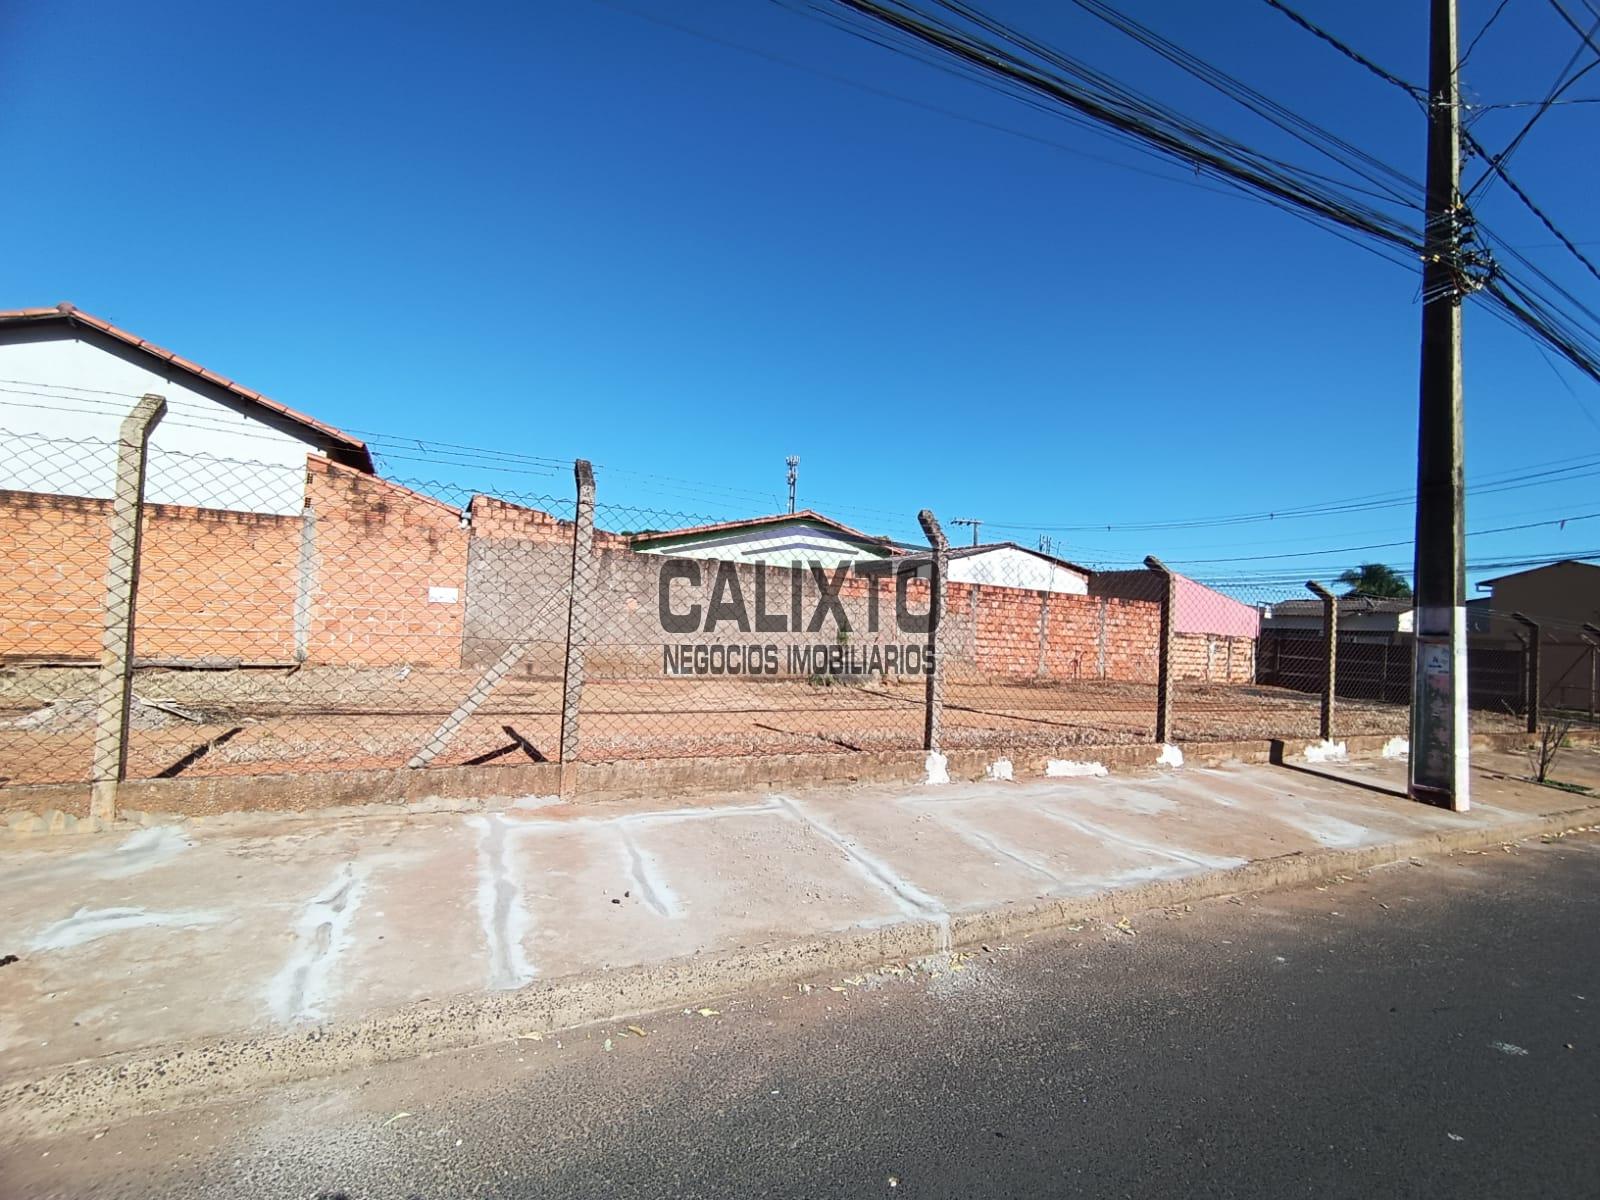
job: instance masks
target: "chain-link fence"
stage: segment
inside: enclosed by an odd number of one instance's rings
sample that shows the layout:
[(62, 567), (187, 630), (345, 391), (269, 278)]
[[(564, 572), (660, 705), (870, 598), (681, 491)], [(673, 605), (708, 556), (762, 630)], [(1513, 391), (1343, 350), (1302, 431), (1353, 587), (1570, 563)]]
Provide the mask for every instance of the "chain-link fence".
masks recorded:
[[(950, 547), (931, 513), (919, 543), (892, 542), (806, 511), (730, 521), (617, 504), (596, 489), (585, 463), (557, 494), (518, 494), (449, 482), (387, 479), (272, 440), (251, 460), (152, 446), (143, 461), (125, 426), (123, 443), (6, 435), (0, 454), (0, 506), (10, 597), (0, 616), (0, 782), (19, 783), (456, 765), (977, 747), (1074, 753), (1100, 745), (1320, 736), (1325, 727), (1329, 605), (1315, 596), (1198, 582), (1151, 559), (1138, 571), (1099, 571), (1012, 541)], [(1406, 733), (1411, 667), (1409, 603), (1343, 599), (1335, 604), (1333, 735)], [(1528, 711), (1530, 655), (1523, 626), (1475, 635), (1471, 672), (1478, 723), (1516, 729)], [(1580, 714), (1595, 709), (1596, 641), (1581, 629), (1544, 628), (1541, 703)]]

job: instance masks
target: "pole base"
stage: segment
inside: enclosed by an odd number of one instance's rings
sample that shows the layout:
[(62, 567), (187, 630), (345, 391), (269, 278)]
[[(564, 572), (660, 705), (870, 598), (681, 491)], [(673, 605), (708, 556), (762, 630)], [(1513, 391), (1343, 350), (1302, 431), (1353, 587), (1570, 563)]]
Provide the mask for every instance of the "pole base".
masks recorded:
[(1408, 788), (1409, 795), (1412, 800), (1432, 806), (1453, 811), (1466, 811), (1465, 803), (1458, 805), (1456, 799), (1450, 790), (1413, 783)]
[(89, 815), (109, 823), (115, 820), (118, 783), (114, 780), (99, 780), (93, 782), (91, 788)]

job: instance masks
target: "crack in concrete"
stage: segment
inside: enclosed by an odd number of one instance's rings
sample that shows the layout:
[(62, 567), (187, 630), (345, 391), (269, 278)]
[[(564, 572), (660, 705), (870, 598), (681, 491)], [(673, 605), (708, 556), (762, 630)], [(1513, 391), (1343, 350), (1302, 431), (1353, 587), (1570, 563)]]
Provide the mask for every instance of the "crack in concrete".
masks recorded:
[(1104, 844), (1120, 846), (1140, 854), (1156, 856), (1201, 869), (1219, 869), (1241, 866), (1246, 860), (1238, 857), (1216, 856), (1150, 843), (1127, 834), (1120, 833), (1103, 825), (1051, 809), (1042, 805), (1034, 810), (1047, 819), (1064, 825)]
[(81, 906), (74, 914), (43, 929), (29, 943), (31, 949), (41, 951), (69, 949), (106, 936), (143, 928), (193, 928), (214, 923), (220, 919), (217, 915), (198, 911), (152, 912), (140, 907), (122, 907), (92, 910)]
[(635, 887), (646, 904), (662, 918), (675, 919), (683, 915), (671, 889), (660, 876), (655, 867), (640, 850), (632, 836), (624, 829), (620, 832), (621, 840), (629, 861), (629, 869)]
[(523, 941), (529, 923), (520, 885), (514, 876), (508, 856), (509, 828), (499, 816), (487, 816), (474, 822), (482, 831), (479, 848), (478, 910), (489, 952), (489, 988), (496, 990), (514, 990), (525, 986), (536, 973), (526, 956)]
[(885, 863), (861, 849), (859, 845), (834, 829), (820, 818), (803, 810), (797, 802), (788, 796), (774, 796), (776, 807), (829, 841), (841, 851), (858, 872), (884, 892), (906, 915), (931, 921), (940, 927), (941, 951), (948, 951), (950, 947), (950, 915), (938, 900), (903, 878)]
[(1011, 862), (1047, 880), (1058, 888), (1066, 883), (1058, 873), (1026, 855), (1007, 846), (991, 835), (972, 826), (968, 821), (947, 812), (936, 812), (929, 814), (933, 819), (946, 827), (959, 838), (995, 856)]
[(296, 924), (297, 943), (287, 962), (269, 986), (268, 1001), (274, 1016), (283, 1023), (323, 1017), (335, 961), (349, 945), (348, 930), (364, 889), (364, 871), (349, 861), (341, 866), (326, 889), (306, 906)]

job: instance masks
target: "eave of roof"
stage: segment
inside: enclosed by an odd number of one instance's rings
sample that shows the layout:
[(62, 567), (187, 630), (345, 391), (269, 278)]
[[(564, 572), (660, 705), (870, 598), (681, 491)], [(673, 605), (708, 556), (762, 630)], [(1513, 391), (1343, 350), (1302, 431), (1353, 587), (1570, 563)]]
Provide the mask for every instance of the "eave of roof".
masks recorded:
[(364, 442), (334, 427), (291, 408), (100, 318), (64, 302), (53, 307), (0, 310), (0, 326), (36, 322), (61, 321), (90, 328), (222, 389), (251, 405), (264, 409), (281, 418), (314, 432), (323, 440), (341, 449), (343, 462), (370, 474), (376, 471), (369, 449)]
[[(971, 557), (1003, 549), (1016, 550), (1088, 577), (1096, 574), (1093, 570), (1065, 559), (1023, 546), (1013, 541), (949, 547), (946, 558), (954, 559)], [(916, 562), (932, 561), (932, 550), (901, 551), (907, 561)]]
[(1564, 559), (1500, 576), (1479, 581), (1476, 585), (1477, 590), (1489, 587), (1496, 583), (1526, 575), (1548, 570), (1555, 567), (1580, 566), (1600, 570), (1600, 564), (1589, 562), (1579, 559)]
[(659, 531), (638, 535), (633, 539), (636, 546), (739, 529), (771, 527), (792, 523), (810, 523), (820, 525), (852, 539), (893, 553), (896, 549), (886, 539), (869, 535), (809, 509), (805, 509), (790, 513), (775, 514)]

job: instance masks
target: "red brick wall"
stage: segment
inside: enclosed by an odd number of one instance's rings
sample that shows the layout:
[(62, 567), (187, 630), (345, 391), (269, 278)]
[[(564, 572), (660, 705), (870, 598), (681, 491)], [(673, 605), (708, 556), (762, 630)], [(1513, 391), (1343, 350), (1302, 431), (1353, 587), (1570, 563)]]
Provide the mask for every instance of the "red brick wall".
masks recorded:
[(1174, 676), (1177, 680), (1237, 684), (1255, 682), (1256, 639), (1199, 633), (1185, 634), (1174, 634)]
[[(302, 563), (302, 519), (164, 506), (148, 508), (136, 647), (139, 657), (237, 657), (252, 661), (290, 661), (296, 650), (296, 599), (302, 585), (311, 588), (303, 634), (310, 663), (351, 666), (459, 666), (462, 660), (470, 543), (475, 540), (570, 544), (571, 524), (544, 512), (480, 495), (473, 500), (473, 528), (463, 529), (459, 510), (399, 486), (311, 455), (308, 460), (307, 504), (312, 555)], [(946, 654), (955, 669), (984, 675), (1153, 682), (1160, 607), (1151, 602), (953, 583), (948, 586)], [(0, 491), (0, 530), (9, 596), (0, 610), (0, 655), (92, 658), (97, 653), (109, 505), (105, 502)], [(843, 594), (859, 603), (869, 589), (879, 589), (884, 628), (893, 628), (893, 580), (850, 578)], [(429, 603), (429, 586), (457, 589), (454, 602)], [(926, 584), (915, 580), (910, 603), (925, 610)], [(627, 539), (597, 532), (598, 548), (619, 548)], [(639, 599), (640, 611), (654, 614), (654, 592)], [(1247, 678), (1244, 657), (1235, 653), (1235, 677)]]
[[(573, 522), (561, 519), (545, 511), (511, 503), (491, 496), (477, 494), (471, 500), (472, 537), (487, 539), (505, 539), (539, 543), (559, 543), (570, 546), (573, 538)], [(596, 528), (593, 542), (597, 549), (629, 549), (630, 538)]]
[[(221, 656), (286, 662), (292, 651), (292, 617), (299, 518), (235, 513), (153, 504), (145, 509), (135, 652), (140, 658)], [(8, 596), (0, 611), (0, 653), (10, 657), (88, 659), (98, 656), (111, 505), (110, 501), (18, 492), (0, 492), (0, 535)]]
[(948, 657), (978, 673), (1018, 677), (1155, 682), (1160, 605), (1145, 601), (1041, 592), (1015, 588), (949, 583), (946, 590), (946, 644)]
[(98, 653), (110, 503), (16, 491), (0, 491), (0, 561), (4, 567), (5, 602), (0, 605), (0, 654), (9, 657), (94, 658)]
[(145, 509), (134, 653), (139, 658), (236, 658), (246, 661), (286, 662), (293, 657), (292, 623), (301, 522), (298, 517), (262, 515), (153, 504)]
[[(295, 608), (302, 582), (310, 586), (307, 656), (311, 663), (372, 666), (402, 663), (456, 667), (460, 660), (468, 536), (457, 509), (313, 455), (308, 460), (307, 505), (314, 530), (309, 575), (302, 581), (302, 519), (167, 505), (146, 506), (135, 644), (137, 658), (223, 658), (288, 663), (296, 657)], [(0, 536), (8, 595), (0, 610), (0, 657), (93, 659), (98, 653), (111, 502), (22, 492), (0, 492)], [(455, 603), (429, 603), (429, 586), (457, 588)]]
[[(311, 608), (309, 661), (335, 665), (370, 666), (403, 663), (449, 667), (459, 666), (466, 597), (467, 530), (462, 528), (459, 510), (394, 484), (311, 455), (308, 460), (307, 506), (314, 515), (314, 590)], [(454, 603), (429, 603), (429, 586), (458, 589)]]

